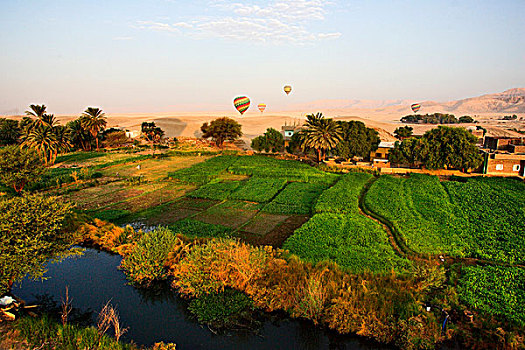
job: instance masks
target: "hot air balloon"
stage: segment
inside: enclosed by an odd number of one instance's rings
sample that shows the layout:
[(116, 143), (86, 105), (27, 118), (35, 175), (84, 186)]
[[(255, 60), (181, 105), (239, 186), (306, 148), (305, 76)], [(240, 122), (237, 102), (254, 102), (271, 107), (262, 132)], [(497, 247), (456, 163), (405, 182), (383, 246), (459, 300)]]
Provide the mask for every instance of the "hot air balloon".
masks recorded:
[(258, 105), (258, 109), (259, 109), (261, 113), (263, 113), (266, 107), (266, 104), (262, 103), (261, 103), (259, 104)]
[(250, 100), (248, 97), (244, 96), (239, 96), (241, 97), (236, 97), (233, 101), (235, 107), (241, 115), (249, 108), (250, 104)]
[(412, 103), (411, 108), (414, 113), (416, 113), (420, 110), (421, 106), (421, 104), (417, 103), (413, 104)]
[(285, 87), (284, 85), (284, 89), (283, 87), (285, 93), (288, 95), (292, 90), (292, 87), (290, 85), (286, 85)]

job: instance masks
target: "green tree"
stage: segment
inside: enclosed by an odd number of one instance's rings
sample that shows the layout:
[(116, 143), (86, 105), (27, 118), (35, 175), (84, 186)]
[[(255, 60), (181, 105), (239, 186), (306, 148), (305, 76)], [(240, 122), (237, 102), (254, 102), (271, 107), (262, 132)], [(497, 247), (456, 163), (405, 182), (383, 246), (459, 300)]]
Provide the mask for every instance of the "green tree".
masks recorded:
[(156, 126), (155, 122), (143, 122), (141, 126), (141, 131), (148, 141), (150, 141), (153, 143), (157, 142), (161, 140), (165, 133), (164, 132), (161, 128)]
[(55, 197), (45, 197), (41, 195), (30, 195), (0, 200), (0, 294), (11, 290), (13, 283), (22, 279), (28, 274), (33, 278), (41, 278), (45, 272), (44, 264), (51, 259), (59, 259), (78, 252), (71, 248), (75, 241), (76, 237), (63, 229), (66, 218), (71, 212), (71, 205), (67, 204)]
[(320, 162), (328, 152), (336, 147), (341, 140), (343, 135), (341, 126), (332, 119), (325, 119), (321, 113), (307, 115), (307, 121), (306, 119), (305, 128), (300, 132), (302, 135), (302, 148), (304, 152), (308, 149), (312, 149), (316, 150), (318, 162)]
[(237, 139), (242, 136), (241, 125), (233, 119), (226, 117), (222, 117), (212, 121), (210, 124), (206, 123), (201, 126), (201, 130), (203, 134), (202, 137), (206, 139), (211, 138), (219, 148), (223, 146), (224, 141), (233, 141)]
[(85, 151), (92, 149), (92, 143), (93, 139), (90, 132), (85, 129), (82, 123), (81, 118), (67, 122), (66, 126), (68, 133), (68, 137), (72, 146), (76, 148), (80, 148)]
[(53, 127), (46, 125), (41, 125), (43, 126), (34, 127), (30, 133), (26, 136), (24, 141), (22, 144), (23, 147), (27, 147), (35, 149), (44, 161), (45, 165), (52, 164), (54, 157), (58, 144), (55, 133)]
[(251, 147), (256, 150), (259, 151), (265, 150), (267, 152), (282, 152), (284, 148), (284, 138), (280, 132), (273, 128), (268, 128), (266, 132), (262, 135), (255, 138), (252, 141)]
[(0, 146), (12, 145), (18, 143), (18, 141), (21, 136), (21, 130), (17, 121), (12, 119), (0, 118)]
[(393, 150), (389, 154), (389, 161), (394, 164), (407, 165), (414, 167), (421, 164), (426, 158), (426, 153), (428, 149), (425, 139), (419, 139), (412, 137), (403, 140), (402, 142), (396, 142)]
[(33, 149), (23, 149), (18, 146), (10, 146), (0, 150), (0, 178), (5, 185), (13, 188), (18, 194), (22, 191), (26, 185), (33, 183), (37, 180), (45, 169), (39, 156)]
[(104, 130), (107, 124), (107, 119), (105, 115), (101, 109), (92, 107), (88, 107), (82, 114), (81, 118), (81, 122), (84, 129), (90, 132), (96, 143), (97, 151), (99, 151), (99, 140), (98, 136), (99, 132)]
[(265, 135), (261, 135), (256, 137), (251, 141), (251, 148), (259, 152), (260, 152), (266, 149), (267, 148), (266, 139), (264, 136)]
[(427, 151), (424, 162), (426, 167), (430, 169), (452, 168), (465, 170), (470, 168), (474, 169), (480, 166), (482, 162), (482, 157), (476, 145), (478, 139), (465, 129), (450, 127), (441, 126), (428, 131), (424, 134), (423, 138), (426, 142), (427, 147)]
[(42, 119), (42, 118), (46, 112), (46, 106), (44, 105), (37, 105), (31, 104), (29, 110), (25, 111), (25, 113), (27, 116), (34, 117), (38, 119)]
[(359, 157), (368, 158), (371, 152), (376, 150), (380, 142), (379, 134), (376, 130), (366, 127), (365, 124), (359, 121), (337, 121), (338, 125), (340, 125), (342, 132), (341, 142), (338, 143), (335, 149), (335, 154), (340, 157), (347, 159), (357, 156)]
[(399, 139), (403, 139), (411, 137), (413, 133), (413, 128), (409, 126), (402, 126), (404, 127), (399, 127), (395, 129), (394, 133), (397, 138)]
[(465, 116), (461, 116), (459, 119), (459, 123), (474, 123), (474, 119), (470, 116), (466, 115)]

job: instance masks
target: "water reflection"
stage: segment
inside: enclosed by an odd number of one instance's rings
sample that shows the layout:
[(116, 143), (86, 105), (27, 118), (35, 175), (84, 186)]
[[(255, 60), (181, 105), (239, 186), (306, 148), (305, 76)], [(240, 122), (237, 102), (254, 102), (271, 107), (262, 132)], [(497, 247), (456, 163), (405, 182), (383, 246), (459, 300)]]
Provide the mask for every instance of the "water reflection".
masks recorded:
[(310, 322), (287, 319), (280, 313), (264, 314), (260, 329), (256, 332), (228, 332), (216, 335), (197, 323), (187, 312), (187, 301), (179, 297), (165, 284), (160, 284), (150, 289), (136, 288), (128, 284), (124, 275), (118, 268), (121, 260), (119, 256), (93, 250), (88, 248), (83, 256), (67, 259), (61, 263), (48, 265), (48, 279), (42, 282), (25, 280), (12, 291), (28, 302), (39, 302), (55, 308), (59, 305), (68, 285), (69, 294), (76, 312), (75, 317), (83, 323), (90, 323), (108, 300), (119, 311), (122, 325), (130, 329), (122, 339), (145, 345), (151, 345), (157, 341), (172, 342), (177, 344), (177, 349), (308, 349), (387, 349), (388, 347), (365, 341), (360, 338), (340, 335), (315, 326)]

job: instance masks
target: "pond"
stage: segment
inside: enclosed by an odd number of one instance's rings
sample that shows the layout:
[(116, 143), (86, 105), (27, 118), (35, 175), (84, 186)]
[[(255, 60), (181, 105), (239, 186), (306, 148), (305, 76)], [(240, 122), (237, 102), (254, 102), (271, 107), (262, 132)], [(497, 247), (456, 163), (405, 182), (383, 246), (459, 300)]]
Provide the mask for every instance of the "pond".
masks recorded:
[(187, 302), (167, 287), (149, 290), (139, 289), (128, 285), (124, 274), (118, 267), (121, 260), (119, 256), (87, 248), (83, 256), (67, 259), (60, 263), (48, 265), (47, 279), (42, 282), (26, 280), (13, 288), (13, 293), (30, 303), (46, 300), (59, 304), (65, 293), (67, 285), (74, 309), (91, 316), (92, 322), (105, 303), (109, 301), (118, 310), (122, 325), (130, 328), (122, 339), (149, 346), (158, 341), (177, 343), (177, 350), (192, 349), (342, 349), (388, 349), (388, 347), (354, 336), (343, 336), (320, 327), (315, 327), (311, 322), (291, 319), (276, 314), (266, 314), (258, 331), (229, 332), (222, 334), (214, 334), (207, 327), (199, 325), (191, 316), (187, 310)]

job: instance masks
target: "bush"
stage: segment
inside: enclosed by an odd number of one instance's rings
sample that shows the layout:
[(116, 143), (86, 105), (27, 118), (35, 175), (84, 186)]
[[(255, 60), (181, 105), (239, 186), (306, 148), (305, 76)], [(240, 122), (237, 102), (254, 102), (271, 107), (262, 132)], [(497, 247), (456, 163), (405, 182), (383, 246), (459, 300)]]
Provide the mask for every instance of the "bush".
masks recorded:
[(249, 297), (245, 294), (236, 290), (227, 289), (223, 292), (206, 294), (192, 300), (189, 305), (188, 309), (197, 319), (199, 323), (206, 324), (215, 328), (227, 328), (231, 325), (239, 324), (240, 320), (248, 316), (253, 308), (253, 304)]
[(139, 284), (148, 284), (152, 282), (166, 279), (167, 274), (164, 268), (164, 263), (170, 253), (179, 239), (169, 229), (160, 227), (151, 232), (145, 233), (143, 237), (139, 239), (137, 243), (126, 257), (122, 261), (121, 268), (125, 270), (128, 277), (132, 282)]

